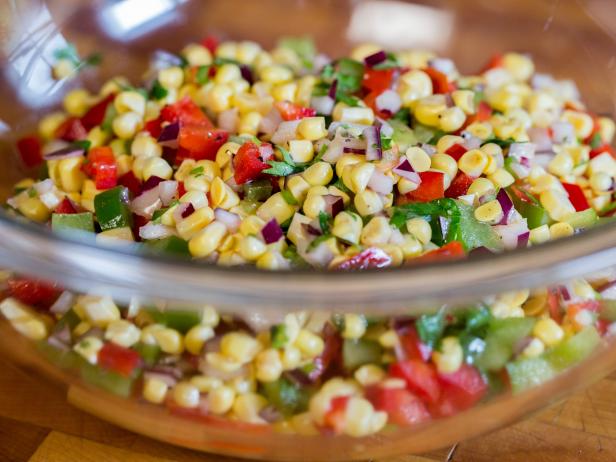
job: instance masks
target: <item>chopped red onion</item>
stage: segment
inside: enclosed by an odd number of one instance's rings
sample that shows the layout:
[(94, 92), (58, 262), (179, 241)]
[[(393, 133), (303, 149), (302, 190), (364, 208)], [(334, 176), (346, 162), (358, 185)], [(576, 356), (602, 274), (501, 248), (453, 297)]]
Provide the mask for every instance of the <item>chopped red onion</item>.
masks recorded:
[(74, 145), (71, 145), (47, 154), (44, 154), (43, 157), (46, 160), (58, 160), (70, 158), (83, 156), (85, 153), (85, 149)]
[(153, 52), (150, 59), (150, 68), (155, 70), (159, 70), (170, 67), (175, 66), (182, 66), (182, 59), (178, 56), (174, 54), (161, 49), (158, 49)]
[(310, 264), (315, 267), (319, 267), (323, 268), (328, 266), (329, 264), (335, 257), (330, 248), (323, 242), (317, 246), (309, 252), (304, 251), (306, 250), (297, 249), (301, 257)]
[(220, 208), (215, 208), (214, 213), (216, 220), (224, 224), (230, 232), (235, 233), (239, 227), (241, 222), (240, 216), (234, 213), (224, 209)]
[(575, 130), (571, 123), (563, 121), (557, 121), (552, 124), (552, 138), (555, 144), (567, 144), (573, 142), (576, 138), (575, 134)]
[(328, 94), (327, 96), (335, 102), (336, 98), (338, 84), (338, 80), (336, 79), (335, 79), (329, 89)]
[(276, 242), (283, 237), (284, 234), (281, 228), (276, 219), (272, 219), (262, 228), (261, 233), (266, 244), (270, 244)]
[(498, 224), (501, 225), (507, 225), (510, 218), (510, 211), (514, 210), (513, 203), (506, 192), (504, 188), (501, 188), (498, 193), (496, 197), (502, 209), (503, 213), (503, 217)]
[(516, 223), (512, 223), (505, 225), (499, 225), (493, 226), (494, 231), (499, 235), (504, 245), (505, 249), (510, 250), (514, 249), (518, 247), (518, 236), (525, 233), (529, 231), (526, 220), (522, 220)]
[(64, 314), (69, 311), (73, 304), (76, 298), (74, 294), (68, 291), (64, 291), (58, 298), (50, 308), (49, 311), (56, 314)]
[(335, 104), (335, 100), (329, 96), (325, 95), (325, 96), (312, 97), (310, 106), (315, 109), (318, 114), (327, 115), (331, 115), (333, 111)]
[(318, 71), (321, 71), (324, 67), (332, 62), (331, 58), (327, 55), (323, 53), (318, 53), (315, 57), (313, 61), (313, 68)]
[(139, 236), (143, 239), (149, 240), (156, 239), (162, 239), (170, 236), (175, 235), (175, 231), (172, 227), (160, 224), (150, 222), (140, 228), (139, 229)]
[(394, 90), (388, 89), (383, 92), (376, 98), (375, 102), (378, 109), (382, 111), (388, 111), (392, 113), (396, 113), (402, 106), (402, 101), (398, 93)]
[(134, 199), (130, 204), (131, 210), (136, 214), (148, 219), (151, 219), (154, 212), (159, 209), (162, 205), (159, 195), (158, 186), (157, 186), (147, 191), (145, 191)]
[(163, 127), (160, 135), (157, 141), (161, 146), (176, 149), (178, 148), (178, 138), (179, 134), (180, 126), (179, 122), (175, 122), (167, 125)]
[(312, 236), (320, 236), (322, 235), (322, 231), (316, 227), (311, 224), (307, 223), (302, 223), (301, 225), (303, 230), (307, 233)]
[(178, 380), (172, 375), (159, 372), (144, 371), (144, 381), (151, 380), (158, 380), (164, 382), (169, 388), (174, 387)]
[(534, 157), (535, 153), (535, 144), (528, 142), (524, 143), (512, 143), (509, 148), (508, 155), (517, 159), (525, 158), (530, 159)]
[(142, 193), (150, 190), (157, 187), (160, 183), (164, 181), (164, 179), (154, 175), (148, 178), (143, 184), (142, 189)]
[(509, 167), (518, 178), (523, 179), (528, 177), (530, 173), (530, 168), (520, 163), (518, 163), (512, 162), (509, 166)]
[(272, 136), (271, 141), (274, 144), (282, 144), (297, 138), (297, 128), (301, 120), (293, 120), (291, 121), (284, 121), (279, 124), (275, 132)]
[(531, 143), (535, 144), (535, 152), (552, 152), (553, 144), (549, 132), (547, 128), (531, 127), (527, 132)]
[(322, 196), (322, 197), (325, 202), (325, 211), (334, 217), (343, 210), (344, 206), (343, 202), (343, 198), (339, 196), (330, 194), (327, 194)]
[(364, 58), (364, 62), (367, 67), (373, 67), (387, 60), (387, 55), (385, 51), (381, 50)]
[(429, 61), (429, 67), (438, 71), (446, 75), (450, 75), (456, 72), (456, 68), (455, 64), (451, 59), (445, 58), (434, 58)]
[(375, 169), (368, 183), (370, 189), (380, 194), (385, 195), (390, 194), (393, 189), (393, 179), (383, 173), (379, 170)]
[(526, 232), (519, 235), (518, 234), (518, 239), (517, 243), (518, 247), (526, 248), (528, 245), (530, 234), (529, 230)]
[(380, 135), (380, 127), (374, 126), (364, 129), (363, 134), (366, 141), (366, 160), (370, 161), (373, 160), (378, 160), (382, 158), (382, 149)]
[(259, 151), (262, 162), (266, 162), (272, 159), (274, 155), (274, 150), (271, 144), (267, 143), (262, 143), (259, 147)]
[(278, 109), (272, 108), (261, 120), (258, 128), (259, 132), (269, 135), (273, 134), (277, 129), (283, 120)]
[(376, 120), (380, 125), (381, 135), (387, 137), (392, 137), (394, 133), (394, 130), (392, 126), (385, 120), (377, 116)]
[(366, 149), (364, 148), (358, 148), (346, 147), (346, 145), (343, 149), (343, 153), (350, 153), (363, 155), (366, 154)]
[(463, 132), (462, 135), (465, 141), (462, 144), (464, 148), (468, 150), (472, 150), (480, 148), (481, 145), (483, 141), (479, 138), (475, 136), (474, 136), (467, 132)]
[(233, 108), (221, 112), (217, 118), (217, 123), (218, 127), (228, 132), (236, 132), (238, 127), (239, 121), (238, 108)]
[(173, 200), (175, 196), (178, 189), (178, 182), (171, 180), (166, 180), (159, 183), (159, 196), (162, 202), (163, 206), (168, 206)]
[(567, 287), (563, 285), (561, 285), (557, 287), (563, 300), (565, 301), (569, 301), (571, 300), (571, 296), (569, 291)]
[(399, 165), (392, 170), (394, 173), (416, 184), (421, 184), (421, 179), (417, 172), (415, 172), (410, 163), (405, 156)]
[(187, 205), (181, 213), (181, 218), (184, 219), (188, 217), (194, 213), (195, 211), (194, 205), (192, 203), (188, 203)]
[(430, 157), (438, 152), (436, 147), (430, 144), (424, 143), (423, 142), (420, 146)]
[(331, 163), (335, 163), (343, 154), (343, 148), (344, 150), (343, 144), (341, 139), (335, 138), (328, 146), (322, 158), (323, 161)]
[(240, 64), (240, 70), (242, 78), (248, 82), (251, 86), (254, 82), (254, 78), (253, 75), (252, 70), (249, 66), (244, 64)]

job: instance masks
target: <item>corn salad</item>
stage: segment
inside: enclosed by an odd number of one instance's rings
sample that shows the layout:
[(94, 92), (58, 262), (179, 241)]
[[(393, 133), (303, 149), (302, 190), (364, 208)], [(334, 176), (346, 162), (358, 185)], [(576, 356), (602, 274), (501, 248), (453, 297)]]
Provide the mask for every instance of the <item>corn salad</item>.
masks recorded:
[[(20, 139), (17, 146), (26, 167), (43, 167), (40, 177), (20, 180), (6, 206), (13, 213), (50, 226), (53, 232), (92, 233), (101, 244), (131, 242), (157, 253), (170, 253), (225, 266), (253, 265), (267, 271), (301, 267), (358, 270), (462, 258), (474, 252), (502, 252), (572, 235), (612, 216), (616, 153), (611, 146), (616, 128), (613, 120), (593, 114), (581, 102), (574, 83), (536, 73), (530, 56), (510, 52), (493, 58), (478, 75), (462, 75), (452, 61), (422, 50), (388, 53), (369, 43), (356, 47), (348, 57), (331, 61), (304, 39), (284, 39), (269, 53), (254, 42), (193, 43), (150, 69), (148, 83), (136, 88), (121, 76), (108, 81), (96, 94), (80, 88), (66, 95), (63, 109), (41, 119), (37, 134)], [(570, 281), (556, 288), (501, 294), (460, 312), (444, 309), (414, 318), (392, 318), (326, 313), (294, 312), (259, 328), (240, 318), (222, 315), (209, 305), (188, 312), (136, 300), (126, 307), (103, 295), (70, 293), (53, 284), (5, 274), (7, 288), (0, 310), (16, 330), (34, 341), (53, 360), (107, 391), (167, 407), (171, 412), (204, 414), (305, 435), (328, 431), (358, 437), (374, 434), (388, 425), (409, 426), (460, 412), (483, 400), (491, 391), (507, 389), (517, 392), (547, 380), (589, 355), (605, 333), (615, 331), (616, 305), (609, 295), (610, 281)]]

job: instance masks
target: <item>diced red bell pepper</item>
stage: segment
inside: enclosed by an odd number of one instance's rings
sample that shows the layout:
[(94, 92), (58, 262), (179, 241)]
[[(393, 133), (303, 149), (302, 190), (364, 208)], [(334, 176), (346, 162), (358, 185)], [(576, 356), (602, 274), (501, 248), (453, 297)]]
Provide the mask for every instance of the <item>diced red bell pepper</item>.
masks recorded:
[(87, 135), (87, 130), (83, 125), (80, 119), (76, 117), (70, 117), (63, 122), (56, 130), (55, 137), (69, 142), (86, 139)]
[(600, 310), (600, 306), (599, 301), (595, 300), (589, 300), (584, 302), (569, 304), (566, 310), (567, 316), (569, 320), (577, 331), (582, 330), (586, 325), (579, 323), (576, 318), (579, 313), (583, 311), (587, 311), (591, 313), (598, 313)]
[[(593, 129), (591, 133), (588, 137), (584, 139), (584, 143), (586, 144), (590, 144), (595, 136), (595, 135), (599, 134), (599, 137), (601, 131), (600, 118), (594, 114), (587, 112), (587, 114), (591, 116), (593, 120)], [(567, 108), (579, 111), (581, 110), (578, 108)], [(583, 112), (585, 111), (580, 111)]]
[(441, 394), (441, 387), (438, 379), (436, 370), (432, 364), (426, 363), (421, 360), (413, 359), (408, 360), (395, 363), (391, 366), (389, 371), (391, 375), (405, 380), (410, 391), (411, 391), (427, 402), (432, 404), (437, 402)]
[(461, 259), (465, 257), (466, 253), (462, 244), (458, 241), (453, 241), (437, 249), (433, 250), (419, 257), (407, 261), (411, 263), (425, 263), (442, 261), (455, 260)]
[(559, 324), (561, 324), (563, 319), (563, 313), (561, 308), (560, 299), (559, 295), (556, 290), (552, 288), (548, 290), (547, 295), (547, 304), (548, 312), (551, 318)]
[(85, 129), (89, 131), (93, 128), (102, 124), (105, 118), (106, 112), (109, 105), (113, 102), (115, 97), (115, 92), (107, 96), (102, 100), (91, 107), (80, 119), (82, 124)]
[(444, 174), (440, 172), (427, 171), (418, 173), (422, 182), (417, 189), (399, 197), (398, 202), (399, 205), (411, 202), (430, 202), (444, 197)]
[(118, 184), (124, 186), (129, 189), (130, 192), (135, 196), (140, 195), (142, 188), (141, 181), (137, 178), (131, 170), (124, 174), (118, 178)]
[(308, 379), (314, 382), (324, 376), (329, 376), (333, 373), (338, 372), (342, 370), (342, 339), (339, 333), (335, 327), (329, 323), (326, 323), (322, 332), (322, 337), (324, 341), (324, 349), (322, 353), (314, 359), (312, 369), (308, 375)]
[(456, 372), (447, 374), (439, 374), (438, 378), (442, 388), (441, 398), (434, 409), (435, 414), (442, 416), (450, 416), (471, 407), (479, 401), (485, 394), (488, 388), (486, 383), (477, 369), (467, 364), (463, 364)]
[(433, 91), (434, 94), (444, 94), (449, 93), (456, 90), (456, 86), (455, 83), (449, 81), (448, 77), (443, 73), (433, 68), (428, 67), (422, 70), (429, 75), (432, 81)]
[(56, 301), (61, 292), (56, 284), (33, 279), (21, 278), (12, 278), (7, 281), (9, 295), (15, 298), (25, 304), (39, 307), (47, 309)]
[(445, 192), (445, 197), (450, 198), (456, 198), (465, 195), (475, 179), (461, 172), (458, 173), (452, 182), (450, 186)]
[(180, 198), (187, 192), (183, 181), (179, 181), (181, 182), (178, 182), (178, 197), (180, 197)]
[(77, 210), (75, 206), (71, 200), (67, 197), (65, 197), (55, 209), (54, 212), (60, 214), (73, 214), (77, 213)]
[(177, 151), (176, 164), (185, 158), (190, 158), (196, 160), (214, 160), (218, 149), (229, 139), (229, 133), (223, 130), (209, 128), (204, 125), (198, 125), (189, 124), (181, 126), (178, 140), (178, 144), (181, 149)]
[(42, 148), (41, 142), (38, 136), (34, 135), (30, 135), (22, 138), (17, 141), (17, 148), (22, 161), (27, 168), (32, 168), (41, 165), (43, 161)]
[(576, 184), (566, 183), (562, 182), (563, 185), (568, 195), (569, 199), (576, 210), (577, 211), (582, 211), (586, 210), (590, 207), (586, 198), (580, 186)]
[(326, 427), (331, 428), (337, 433), (342, 433), (345, 426), (345, 414), (350, 396), (338, 396), (333, 398), (332, 398), (329, 410), (326, 413), (324, 417), (324, 423)]
[(213, 129), (215, 127), (204, 112), (187, 96), (172, 105), (166, 105), (161, 109), (160, 118), (164, 121), (171, 123), (179, 122), (181, 126), (196, 125), (209, 129)]
[(158, 138), (162, 132), (162, 128), (161, 125), (163, 121), (162, 117), (158, 117), (158, 118), (150, 120), (145, 123), (145, 129), (153, 138), (158, 139)]
[(390, 88), (392, 83), (393, 77), (394, 69), (382, 69), (380, 70), (371, 68), (367, 68), (365, 71), (362, 82), (362, 87), (377, 95)]
[(426, 344), (422, 343), (416, 329), (413, 325), (409, 325), (397, 330), (397, 332), (401, 347), (404, 353), (406, 359), (415, 359), (424, 361), (424, 362), (429, 360), (431, 356), (432, 348)]
[(307, 117), (312, 117), (316, 116), (316, 109), (305, 107), (286, 101), (280, 101), (273, 104), (279, 112), (283, 120), (287, 121), (298, 120)]
[(457, 161), (468, 151), (464, 146), (458, 143), (456, 143), (446, 150), (445, 153), (449, 155), (455, 159)]
[(96, 147), (89, 150), (87, 162), (84, 164), (83, 169), (87, 175), (94, 179), (97, 189), (102, 190), (109, 189), (117, 185), (117, 166), (114, 154), (110, 147), (105, 146), (103, 147)]
[(615, 149), (610, 145), (606, 144), (591, 150), (589, 156), (591, 160), (595, 157), (596, 157), (605, 152), (609, 153), (612, 157), (616, 159), (616, 149)]
[(114, 372), (126, 377), (130, 377), (133, 376), (136, 370), (141, 367), (142, 363), (140, 355), (134, 350), (120, 346), (112, 342), (106, 342), (98, 353), (98, 364), (103, 368)]
[(462, 128), (458, 131), (457, 135), (458, 134), (464, 131), (467, 127), (473, 123), (478, 122), (486, 122), (491, 118), (493, 111), (490, 105), (484, 101), (482, 101), (478, 104), (476, 113), (468, 116)]
[(388, 422), (403, 426), (408, 426), (420, 423), (429, 420), (431, 417), (424, 403), (416, 396), (406, 389), (396, 388), (386, 388), (378, 386), (373, 386), (366, 389), (366, 398), (372, 403), (376, 410), (388, 413)]
[(488, 62), (481, 71), (480, 74), (482, 74), (488, 71), (489, 70), (501, 67), (503, 67), (504, 63), (504, 58), (503, 54), (499, 53), (493, 55)]
[(240, 148), (234, 158), (234, 176), (235, 182), (239, 185), (254, 180), (260, 175), (262, 171), (270, 167), (267, 163), (262, 162), (260, 155), (259, 147), (254, 142), (245, 142)]
[(374, 268), (383, 268), (391, 265), (392, 259), (390, 255), (380, 248), (371, 247), (340, 263), (337, 267), (338, 270), (362, 270)]
[(214, 54), (219, 44), (219, 39), (213, 35), (209, 35), (207, 36), (201, 40), (201, 45), (203, 46), (209, 50), (211, 54)]

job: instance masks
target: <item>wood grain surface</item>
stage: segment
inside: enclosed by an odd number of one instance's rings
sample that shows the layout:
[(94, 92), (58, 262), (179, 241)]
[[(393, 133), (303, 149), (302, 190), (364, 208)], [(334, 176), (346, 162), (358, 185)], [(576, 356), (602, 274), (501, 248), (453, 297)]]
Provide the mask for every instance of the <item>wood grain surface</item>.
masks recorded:
[[(0, 462), (137, 462), (160, 462), (164, 461), (183, 462), (239, 462), (240, 460), (195, 452), (168, 445), (121, 429), (71, 407), (62, 391), (0, 359)], [(520, 423), (476, 439), (460, 443), (454, 447), (421, 455), (407, 455), (371, 462), (429, 462), (433, 461), (468, 462), (506, 462), (523, 460), (527, 462), (616, 461), (616, 374), (612, 374), (584, 391)]]

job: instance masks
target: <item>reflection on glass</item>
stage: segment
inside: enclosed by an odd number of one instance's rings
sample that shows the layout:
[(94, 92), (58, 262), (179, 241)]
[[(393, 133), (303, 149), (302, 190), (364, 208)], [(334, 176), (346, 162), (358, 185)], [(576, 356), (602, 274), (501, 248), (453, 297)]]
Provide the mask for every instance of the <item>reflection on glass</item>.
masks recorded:
[(417, 48), (426, 47), (439, 52), (446, 47), (451, 35), (453, 24), (453, 16), (451, 12), (431, 7), (408, 3), (400, 1), (365, 1), (358, 4), (353, 10), (351, 19), (347, 32), (348, 39), (354, 42), (374, 42), (392, 49)]

